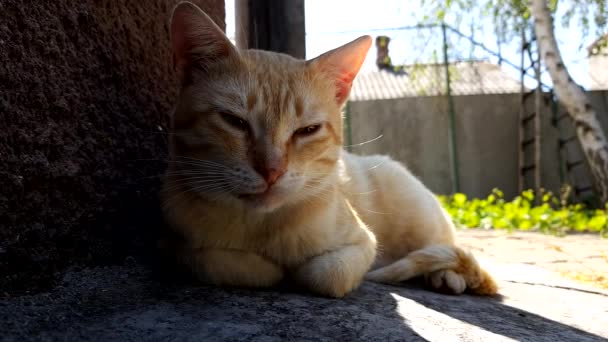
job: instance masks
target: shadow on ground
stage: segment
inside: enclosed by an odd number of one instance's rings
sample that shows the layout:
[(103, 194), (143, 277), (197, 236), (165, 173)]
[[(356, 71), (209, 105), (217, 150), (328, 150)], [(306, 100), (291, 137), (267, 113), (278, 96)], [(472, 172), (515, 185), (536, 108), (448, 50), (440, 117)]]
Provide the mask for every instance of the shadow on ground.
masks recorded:
[[(509, 298), (493, 299), (468, 296), (449, 296), (433, 293), (416, 286), (396, 287), (365, 283), (358, 291), (341, 300), (322, 298), (285, 291), (257, 291), (242, 289), (223, 289), (178, 282), (159, 281), (152, 273), (137, 265), (101, 268), (69, 272), (58, 287), (51, 292), (0, 301), (0, 329), (6, 339), (73, 340), (186, 340), (199, 341), (222, 340), (273, 341), (284, 340), (325, 341), (329, 340), (352, 341), (443, 340), (447, 339), (468, 340), (508, 339), (544, 341), (570, 340), (583, 341), (601, 340), (608, 331), (608, 325), (600, 326), (600, 331), (592, 327), (592, 321), (586, 327), (573, 319), (569, 306), (552, 303), (536, 303), (540, 305), (553, 305), (554, 317), (549, 318), (519, 307), (516, 300), (509, 304)], [(547, 291), (547, 289), (525, 289), (526, 285), (506, 284), (511, 291)], [(599, 300), (593, 294), (577, 293), (573, 296), (586, 296), (582, 303)], [(557, 298), (570, 293), (556, 292)], [(566, 291), (562, 289), (550, 289), (550, 291)]]

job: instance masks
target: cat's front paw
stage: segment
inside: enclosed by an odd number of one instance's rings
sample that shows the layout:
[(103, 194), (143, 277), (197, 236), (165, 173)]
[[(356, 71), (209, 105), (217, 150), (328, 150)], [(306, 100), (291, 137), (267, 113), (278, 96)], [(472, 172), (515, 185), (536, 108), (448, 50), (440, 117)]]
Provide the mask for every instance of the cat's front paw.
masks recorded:
[(296, 269), (294, 275), (295, 280), (300, 284), (319, 294), (327, 296), (339, 298), (344, 296), (358, 287), (362, 281), (365, 274), (369, 269), (375, 257), (375, 245), (372, 240), (362, 240), (360, 244), (347, 246), (343, 248), (314, 257), (307, 262)]
[(330, 297), (339, 298), (343, 297), (357, 287), (358, 287), (362, 280), (362, 276), (351, 273), (349, 268), (345, 268), (339, 263), (332, 263), (328, 258), (318, 257), (301, 266), (295, 273), (295, 279), (299, 284), (303, 285), (312, 291), (321, 295)]

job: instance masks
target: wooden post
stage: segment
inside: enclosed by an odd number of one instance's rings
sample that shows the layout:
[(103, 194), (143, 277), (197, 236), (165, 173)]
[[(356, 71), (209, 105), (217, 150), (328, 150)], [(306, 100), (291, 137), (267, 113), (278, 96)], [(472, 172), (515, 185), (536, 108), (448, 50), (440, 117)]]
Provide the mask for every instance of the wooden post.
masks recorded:
[(285, 53), (297, 58), (305, 59), (305, 27), (304, 0), (235, 0), (236, 32), (236, 42), (238, 47), (242, 49), (251, 48)]

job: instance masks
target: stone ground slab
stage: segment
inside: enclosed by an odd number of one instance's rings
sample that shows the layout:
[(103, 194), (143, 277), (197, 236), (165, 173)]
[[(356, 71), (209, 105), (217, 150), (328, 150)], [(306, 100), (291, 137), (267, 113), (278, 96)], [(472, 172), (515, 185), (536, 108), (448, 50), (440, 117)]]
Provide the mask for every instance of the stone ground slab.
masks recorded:
[(572, 234), (561, 237), (533, 232), (509, 232), (502, 230), (459, 230), (457, 233), (459, 245), (469, 249), (478, 257), (500, 264), (524, 264), (538, 266), (575, 280), (582, 281), (592, 285), (608, 288), (608, 238), (602, 238), (596, 234)]
[(241, 289), (229, 289), (162, 282), (143, 266), (132, 265), (91, 269), (68, 272), (60, 285), (50, 292), (0, 301), (0, 341), (52, 340), (131, 341), (287, 341), (415, 341), (419, 340), (442, 341), (458, 340), (473, 341), (505, 340), (536, 341), (599, 341), (608, 337), (608, 293), (554, 284), (550, 274), (532, 265), (489, 265), (501, 280), (502, 298), (442, 295), (427, 291), (415, 284), (399, 287), (367, 283), (346, 298), (338, 300), (284, 291), (257, 291)]

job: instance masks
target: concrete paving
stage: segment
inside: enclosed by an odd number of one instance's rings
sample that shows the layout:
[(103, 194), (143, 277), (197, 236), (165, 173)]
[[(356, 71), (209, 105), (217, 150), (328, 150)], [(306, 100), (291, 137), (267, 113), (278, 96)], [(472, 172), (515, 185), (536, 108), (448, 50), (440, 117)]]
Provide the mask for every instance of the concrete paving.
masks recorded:
[(544, 269), (552, 271), (562, 276), (602, 288), (608, 289), (608, 238), (602, 238), (597, 234), (572, 234), (561, 237), (533, 232), (524, 232), (518, 231), (510, 233), (503, 230), (482, 230), (471, 229), (457, 231), (459, 245), (471, 250), (476, 256), (497, 264), (513, 265), (522, 264), (538, 266)]
[(128, 266), (99, 268), (68, 272), (59, 286), (49, 292), (0, 301), (0, 341), (82, 341), (341, 341), (448, 341), (453, 340), (476, 341), (512, 340), (527, 341), (600, 341), (608, 337), (608, 293), (573, 284), (535, 266), (518, 264), (487, 264), (500, 280), (502, 298), (444, 295), (431, 292), (414, 283), (399, 287), (367, 283), (344, 299), (328, 299), (284, 290), (258, 291), (243, 289), (230, 289), (162, 282), (143, 266), (132, 264)]

